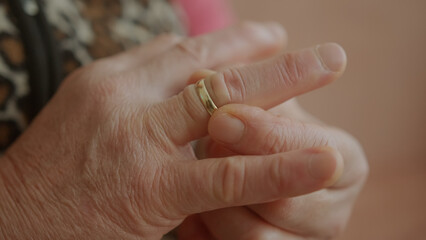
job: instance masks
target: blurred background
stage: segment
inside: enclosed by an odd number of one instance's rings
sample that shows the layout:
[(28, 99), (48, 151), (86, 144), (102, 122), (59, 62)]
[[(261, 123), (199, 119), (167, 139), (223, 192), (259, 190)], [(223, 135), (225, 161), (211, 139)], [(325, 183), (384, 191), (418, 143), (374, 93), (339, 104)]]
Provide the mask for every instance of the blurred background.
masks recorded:
[(233, 7), (240, 20), (278, 21), (285, 26), (289, 34), (289, 51), (331, 41), (340, 43), (345, 49), (348, 56), (348, 65), (346, 73), (340, 80), (329, 86), (298, 99), (305, 108), (328, 123), (344, 128), (357, 137), (364, 146), (371, 168), (370, 176), (354, 210), (348, 229), (341, 239), (350, 240), (378, 239), (382, 240), (405, 239), (414, 240), (426, 239), (426, 0), (403, 1), (399, 0), (337, 0), (317, 1), (295, 0), (232, 0)]

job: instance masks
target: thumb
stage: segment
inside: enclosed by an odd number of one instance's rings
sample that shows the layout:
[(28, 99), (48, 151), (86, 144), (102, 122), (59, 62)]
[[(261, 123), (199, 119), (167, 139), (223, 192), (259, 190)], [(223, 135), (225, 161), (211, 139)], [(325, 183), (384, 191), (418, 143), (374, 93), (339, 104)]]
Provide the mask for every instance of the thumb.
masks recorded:
[[(336, 140), (325, 128), (315, 125), (277, 116), (260, 108), (239, 104), (229, 104), (217, 110), (210, 119), (208, 127), (209, 136), (219, 145), (225, 147), (233, 152), (246, 155), (247, 154), (258, 155), (271, 154), (299, 149), (326, 146), (337, 147)], [(205, 150), (217, 149), (211, 146)], [(206, 156), (211, 156), (209, 151)]]
[(292, 197), (309, 193), (323, 188), (340, 175), (342, 167), (342, 158), (338, 152), (330, 148), (313, 148), (265, 156), (237, 156), (225, 158), (183, 162), (176, 163), (171, 179), (177, 180), (170, 184), (165, 184), (171, 188), (166, 191), (174, 201), (174, 208), (180, 213), (187, 215), (228, 207), (248, 205), (273, 201), (282, 198)]

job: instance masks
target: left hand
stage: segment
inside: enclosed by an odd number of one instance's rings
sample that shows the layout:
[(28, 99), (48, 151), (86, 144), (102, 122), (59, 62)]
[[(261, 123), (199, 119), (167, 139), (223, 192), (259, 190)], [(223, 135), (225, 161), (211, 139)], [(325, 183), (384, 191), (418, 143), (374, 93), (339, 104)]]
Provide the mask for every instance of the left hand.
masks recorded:
[[(179, 230), (180, 239), (206, 239), (213, 237), (221, 240), (232, 239), (327, 239), (335, 237), (343, 230), (350, 216), (352, 207), (365, 181), (368, 171), (368, 165), (362, 149), (357, 141), (344, 131), (325, 125), (304, 111), (293, 99), (268, 111), (258, 108), (245, 105), (227, 105), (217, 110), (210, 119), (209, 126), (209, 137), (200, 142), (197, 146), (198, 155), (202, 157), (222, 157), (236, 154), (257, 155), (264, 155), (314, 147), (331, 147), (338, 150), (338, 155), (344, 159), (344, 170), (340, 179), (332, 179), (327, 188), (301, 197), (282, 199), (272, 202), (244, 207), (237, 207), (218, 210), (189, 217), (181, 226)], [(203, 72), (193, 75), (197, 78), (202, 78)], [(244, 77), (251, 79), (251, 75), (242, 73)], [(242, 125), (238, 125), (235, 119), (239, 120)]]
[[(275, 178), (268, 175), (271, 168), (278, 162), (301, 169), (309, 176), (309, 161), (335, 163), (334, 156), (325, 152), (321, 154), (299, 151), (271, 156), (269, 165), (261, 164), (257, 160), (265, 156), (233, 157), (202, 162), (197, 160), (188, 142), (206, 136), (209, 116), (199, 99), (194, 86), (189, 86), (176, 96), (176, 92), (195, 69), (216, 67), (231, 62), (248, 61), (281, 48), (285, 37), (282, 30), (274, 24), (246, 24), (206, 36), (182, 40), (174, 36), (161, 36), (143, 46), (118, 55), (99, 60), (74, 72), (65, 80), (56, 94), (20, 137), (0, 159), (0, 239), (157, 239), (180, 224), (188, 215), (225, 207), (239, 206), (273, 200), (285, 196), (293, 196), (317, 190), (328, 177), (321, 179), (314, 178), (285, 192), (279, 191), (282, 182), (288, 181), (286, 174)], [(233, 174), (253, 168), (253, 174), (247, 174), (243, 184), (236, 186), (232, 180)], [(264, 194), (232, 196), (232, 192), (243, 192), (254, 187)], [(290, 160), (302, 157), (307, 160), (302, 163)], [(250, 98), (257, 98), (257, 92), (251, 92)], [(262, 182), (270, 183), (267, 190)]]

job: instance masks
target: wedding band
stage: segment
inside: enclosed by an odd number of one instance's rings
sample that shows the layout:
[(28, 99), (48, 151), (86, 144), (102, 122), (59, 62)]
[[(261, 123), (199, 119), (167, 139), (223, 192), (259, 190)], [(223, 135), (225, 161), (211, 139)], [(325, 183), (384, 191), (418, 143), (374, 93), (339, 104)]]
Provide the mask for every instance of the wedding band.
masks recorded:
[(195, 86), (196, 88), (196, 90), (202, 103), (209, 114), (212, 115), (217, 108), (217, 107), (211, 98), (206, 88), (204, 81), (204, 79), (201, 79), (201, 80), (197, 82)]

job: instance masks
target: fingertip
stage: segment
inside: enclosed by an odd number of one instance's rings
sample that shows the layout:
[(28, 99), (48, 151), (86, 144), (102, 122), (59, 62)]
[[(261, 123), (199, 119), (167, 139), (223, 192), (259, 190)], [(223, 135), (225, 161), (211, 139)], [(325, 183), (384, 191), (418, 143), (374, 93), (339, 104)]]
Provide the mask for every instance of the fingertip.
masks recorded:
[(327, 43), (325, 44), (319, 45), (316, 47), (316, 51), (319, 59), (323, 67), (328, 70), (332, 72), (338, 73), (342, 73), (345, 69), (347, 61), (347, 57), (345, 52), (344, 50), (339, 44), (335, 43)]
[(336, 163), (336, 167), (334, 173), (330, 179), (325, 183), (325, 186), (328, 187), (335, 185), (342, 176), (344, 171), (344, 161), (343, 157), (341, 153), (335, 150), (334, 151)]
[(213, 139), (222, 143), (229, 144), (235, 144), (240, 141), (244, 134), (245, 128), (245, 124), (242, 120), (235, 116), (228, 113), (221, 111), (223, 112), (215, 113), (211, 118), (208, 125), (208, 131), (210, 135)]
[[(272, 114), (258, 107), (240, 104), (228, 104), (217, 109), (212, 116), (209, 121), (208, 130), (210, 135), (213, 139), (222, 143), (231, 144), (235, 144), (241, 141), (242, 139), (247, 137), (247, 133), (252, 131), (252, 125), (260, 122), (265, 123), (263, 122), (271, 121), (270, 116), (274, 116)], [(224, 139), (226, 135), (228, 139)]]
[(342, 155), (336, 150), (327, 146), (323, 146), (325, 147), (313, 148), (308, 150), (312, 155), (309, 162), (309, 172), (312, 177), (317, 180), (323, 181), (323, 187), (329, 187), (333, 185), (342, 175), (344, 166), (343, 159)]

